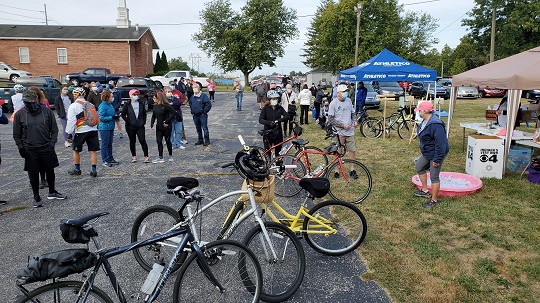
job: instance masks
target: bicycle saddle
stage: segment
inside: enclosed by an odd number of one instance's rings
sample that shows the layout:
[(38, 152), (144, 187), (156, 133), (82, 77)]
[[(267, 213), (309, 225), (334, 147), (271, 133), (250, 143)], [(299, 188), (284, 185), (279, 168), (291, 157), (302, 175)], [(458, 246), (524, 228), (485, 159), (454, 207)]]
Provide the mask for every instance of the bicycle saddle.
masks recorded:
[(305, 190), (312, 196), (316, 198), (321, 198), (328, 194), (330, 187), (330, 183), (328, 179), (324, 178), (320, 177), (322, 178), (303, 178), (299, 181), (299, 185)]
[(167, 180), (167, 188), (169, 189), (173, 189), (179, 186), (185, 187), (188, 190), (197, 187), (199, 184), (198, 180), (194, 178), (184, 177), (174, 177)]
[(89, 221), (93, 219), (110, 214), (107, 212), (100, 212), (102, 213), (97, 213), (80, 217), (79, 218), (69, 219), (62, 219), (61, 222), (62, 223), (69, 225), (77, 226), (81, 227), (87, 223)]
[(272, 130), (259, 130), (258, 133), (262, 136), (266, 135), (274, 131)]
[(309, 142), (309, 141), (301, 139), (294, 139), (293, 141), (292, 139), (292, 144), (295, 145), (300, 146), (304, 146), (308, 144)]

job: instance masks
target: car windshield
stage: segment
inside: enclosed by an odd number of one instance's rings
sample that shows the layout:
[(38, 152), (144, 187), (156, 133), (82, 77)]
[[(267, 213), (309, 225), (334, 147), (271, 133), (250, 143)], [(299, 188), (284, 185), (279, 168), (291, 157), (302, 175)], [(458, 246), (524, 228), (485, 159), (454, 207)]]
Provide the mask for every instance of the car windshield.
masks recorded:
[(146, 87), (146, 81), (143, 79), (119, 79), (117, 83), (117, 87), (141, 87)]
[(394, 81), (390, 82), (379, 82), (379, 86), (386, 87), (396, 87), (401, 88), (401, 87), (398, 82)]
[(441, 87), (442, 85), (441, 83), (437, 83), (433, 81), (426, 81), (428, 82), (423, 82), (424, 87), (426, 87), (427, 88), (429, 84), (430, 88), (436, 87), (434, 86), (436, 85), (437, 87)]
[(451, 80), (443, 79), (437, 81), (437, 85), (444, 86), (451, 86), (452, 84)]
[(19, 70), (17, 68), (10, 65), (6, 63), (4, 63), (6, 66), (13, 70)]
[(374, 92), (375, 90), (372, 85), (368, 83), (364, 83), (364, 87), (366, 88), (368, 92)]

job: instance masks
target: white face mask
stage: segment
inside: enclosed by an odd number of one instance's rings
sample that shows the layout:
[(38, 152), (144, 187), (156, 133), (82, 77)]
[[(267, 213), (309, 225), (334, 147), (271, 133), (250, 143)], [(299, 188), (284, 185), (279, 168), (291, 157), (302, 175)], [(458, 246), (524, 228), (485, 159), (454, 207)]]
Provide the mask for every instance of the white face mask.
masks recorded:
[(270, 102), (270, 103), (272, 106), (276, 106), (278, 104), (278, 100), (276, 99), (272, 99)]
[(68, 94), (68, 90), (62, 90), (62, 94), (67, 95)]
[(197, 95), (200, 91), (198, 87), (194, 87), (193, 90), (194, 94)]
[(166, 95), (167, 98), (171, 98), (172, 96), (172, 92), (167, 92)]
[(94, 91), (97, 91), (98, 89), (98, 87), (92, 87), (93, 92)]
[(292, 89), (287, 89), (287, 93), (289, 93), (289, 95), (292, 91)]

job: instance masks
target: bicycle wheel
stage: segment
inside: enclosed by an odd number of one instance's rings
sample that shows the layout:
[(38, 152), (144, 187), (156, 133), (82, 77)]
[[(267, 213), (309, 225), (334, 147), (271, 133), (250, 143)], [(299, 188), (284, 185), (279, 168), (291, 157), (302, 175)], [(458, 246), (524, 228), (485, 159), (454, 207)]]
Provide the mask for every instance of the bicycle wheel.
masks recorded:
[[(414, 128), (414, 124), (415, 122), (410, 120), (400, 122), (398, 128), (398, 134), (401, 139), (407, 139), (407, 140), (411, 138), (411, 133), (413, 132)], [(415, 136), (413, 136), (413, 139), (417, 137)]]
[(368, 118), (362, 122), (360, 129), (362, 135), (367, 138), (378, 138), (382, 135), (383, 127), (381, 121), (378, 120), (374, 118)]
[(263, 282), (262, 272), (256, 256), (243, 244), (235, 241), (225, 240), (221, 240), (209, 243), (201, 248), (204, 256), (204, 260), (208, 263), (211, 273), (224, 288), (223, 292), (218, 289), (208, 278), (199, 265), (198, 254), (192, 253), (180, 269), (174, 285), (173, 299), (175, 303), (184, 302), (201, 302), (205, 303), (214, 302), (259, 302)]
[[(354, 250), (361, 244), (365, 237), (367, 230), (367, 223), (365, 218), (361, 212), (356, 206), (340, 201), (335, 201), (331, 200), (316, 205), (309, 211), (309, 215), (316, 219), (315, 220), (308, 216), (305, 217), (303, 227), (306, 241), (312, 248), (321, 253), (328, 255), (337, 256), (342, 255)], [(327, 234), (328, 228), (323, 225), (324, 223), (337, 231), (331, 234)]]
[[(39, 302), (55, 303), (70, 302), (79, 302), (84, 292), (79, 293), (83, 287), (83, 283), (78, 281), (59, 281), (47, 284), (35, 289), (27, 294), (29, 296), (24, 296), (17, 299), (14, 303)], [(86, 302), (113, 303), (110, 297), (100, 289), (94, 285), (91, 290)]]
[[(305, 149), (306, 153), (303, 154), (302, 157), (299, 157), (302, 152), (300, 149), (294, 156), (298, 161), (303, 163), (306, 170), (309, 175), (310, 174), (315, 175), (317, 172), (322, 170), (328, 166), (328, 159), (326, 155), (321, 149), (313, 146), (306, 146)], [(306, 166), (305, 164), (309, 164)]]
[[(302, 189), (299, 184), (299, 180), (306, 175), (306, 170), (303, 164), (294, 157), (290, 155), (281, 155), (273, 160), (270, 165), (270, 174), (275, 176), (275, 194), (282, 197), (292, 197), (298, 194)], [(282, 168), (281, 163), (284, 165), (296, 165), (296, 168)]]
[(271, 153), (273, 152), (269, 151), (269, 152), (265, 154), (266, 150), (265, 149), (258, 146), (250, 146), (250, 151), (254, 153), (257, 157), (258, 156), (266, 161), (266, 163), (270, 163), (271, 161)]
[[(137, 242), (162, 234), (179, 222), (180, 218), (177, 211), (167, 206), (161, 205), (156, 205), (146, 209), (136, 218), (131, 230), (131, 242)], [(179, 242), (177, 236), (175, 239), (171, 238), (157, 243), (134, 249), (133, 252), (135, 259), (144, 270), (150, 271), (156, 259), (163, 259), (166, 263), (171, 259)], [(178, 270), (187, 257), (188, 252), (182, 252), (177, 262), (173, 267), (173, 271)]]
[(265, 222), (265, 227), (268, 233), (273, 247), (277, 255), (277, 261), (273, 257), (270, 248), (260, 225), (255, 226), (245, 237), (243, 242), (257, 257), (262, 269), (264, 282), (260, 300), (267, 302), (281, 302), (290, 298), (300, 286), (304, 276), (306, 263), (304, 251), (300, 242), (294, 232), (284, 225), (273, 222)]
[(334, 162), (328, 169), (326, 175), (330, 182), (330, 189), (329, 194), (333, 199), (356, 204), (360, 203), (368, 197), (372, 189), (372, 177), (368, 169), (361, 163), (359, 161), (347, 159), (342, 159), (343, 167), (341, 170), (338, 162)]
[[(231, 209), (227, 217), (217, 238), (217, 240), (220, 240), (225, 238), (224, 236), (228, 231), (233, 222), (237, 220), (243, 213), (244, 208), (247, 202), (239, 199), (235, 203)], [(229, 235), (233, 233), (234, 232), (230, 230)]]

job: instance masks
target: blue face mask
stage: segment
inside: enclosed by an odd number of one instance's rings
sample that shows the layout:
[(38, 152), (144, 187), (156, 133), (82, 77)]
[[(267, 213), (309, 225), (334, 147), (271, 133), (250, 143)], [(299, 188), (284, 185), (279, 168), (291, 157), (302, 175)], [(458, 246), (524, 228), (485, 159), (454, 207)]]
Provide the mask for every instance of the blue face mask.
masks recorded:
[(342, 92), (341, 95), (343, 99), (346, 99), (348, 96), (348, 92)]
[(172, 91), (173, 90), (175, 89), (175, 85), (171, 85), (170, 87)]
[(138, 95), (134, 95), (133, 94), (132, 99), (135, 101), (139, 100), (139, 96)]

